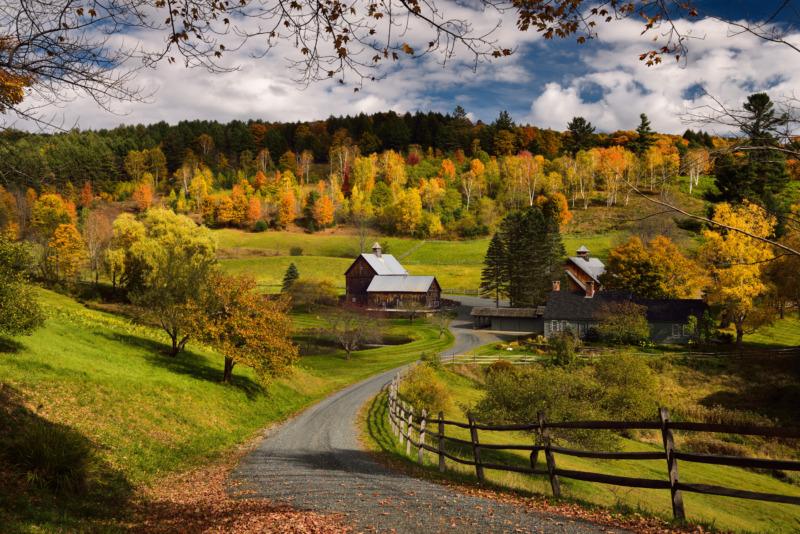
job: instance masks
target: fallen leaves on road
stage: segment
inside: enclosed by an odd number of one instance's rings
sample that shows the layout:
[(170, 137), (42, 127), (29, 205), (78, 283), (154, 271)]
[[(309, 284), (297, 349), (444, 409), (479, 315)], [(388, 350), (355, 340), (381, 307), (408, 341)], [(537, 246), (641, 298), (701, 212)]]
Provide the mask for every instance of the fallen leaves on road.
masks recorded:
[(156, 486), (143, 491), (135, 504), (132, 518), (126, 527), (134, 532), (161, 533), (250, 533), (335, 534), (350, 532), (338, 516), (295, 510), (287, 506), (274, 504), (268, 500), (248, 497), (249, 492), (243, 491), (232, 496), (225, 490), (229, 485), (228, 477), (238, 458), (230, 458), (223, 462), (164, 479)]

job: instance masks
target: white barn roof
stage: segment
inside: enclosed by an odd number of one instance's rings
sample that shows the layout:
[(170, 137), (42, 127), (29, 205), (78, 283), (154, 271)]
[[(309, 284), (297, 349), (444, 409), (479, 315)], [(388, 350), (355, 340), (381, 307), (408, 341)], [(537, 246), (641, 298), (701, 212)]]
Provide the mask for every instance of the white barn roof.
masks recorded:
[(362, 253), (361, 255), (369, 264), (374, 270), (378, 276), (393, 275), (408, 275), (408, 273), (394, 256), (389, 254), (382, 254), (378, 256), (374, 254)]
[(395, 292), (418, 293), (424, 293), (429, 290), (435, 279), (433, 276), (418, 276), (406, 275), (402, 276), (392, 275), (379, 275), (374, 277), (367, 289), (367, 293), (374, 292)]
[(594, 280), (599, 283), (599, 278), (605, 271), (605, 267), (602, 261), (593, 257), (585, 258), (587, 257), (570, 257), (569, 260)]

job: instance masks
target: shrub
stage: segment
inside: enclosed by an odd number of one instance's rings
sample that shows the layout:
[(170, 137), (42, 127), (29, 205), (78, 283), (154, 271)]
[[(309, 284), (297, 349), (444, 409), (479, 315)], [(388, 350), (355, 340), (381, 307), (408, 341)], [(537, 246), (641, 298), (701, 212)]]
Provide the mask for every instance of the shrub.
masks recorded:
[(584, 337), (584, 341), (592, 343), (601, 341), (601, 336), (600, 332), (597, 327), (593, 326), (588, 328)]
[(303, 251), (302, 247), (296, 246), (294, 246), (290, 248), (290, 256), (301, 256), (303, 255)]
[[(487, 373), (485, 379), (485, 396), (476, 406), (474, 412), (479, 419), (497, 424), (529, 423), (537, 421), (539, 412), (544, 412), (548, 420), (556, 421), (569, 421), (603, 419), (606, 415), (602, 408), (603, 390), (591, 374), (591, 369), (587, 367), (568, 371), (564, 368), (530, 365), (511, 372), (497, 372)], [(554, 430), (553, 437), (591, 448), (611, 447), (617, 442), (610, 432), (564, 429)]]
[(324, 306), (336, 306), (338, 299), (338, 292), (331, 282), (327, 281), (318, 281), (297, 279), (289, 286), (287, 291), (291, 295), (292, 301), (292, 306), (297, 309), (302, 309), (309, 313), (318, 308)]
[(655, 375), (643, 358), (632, 354), (623, 353), (604, 355), (600, 357), (595, 367), (595, 376), (603, 389), (603, 408), (612, 419), (630, 420), (653, 419), (657, 412), (657, 380)]
[(442, 369), (442, 363), (440, 355), (437, 353), (422, 353), (420, 357), (421, 361), (435, 370), (439, 370)]
[(407, 373), (401, 382), (399, 392), (402, 397), (418, 410), (426, 409), (429, 414), (437, 414), (448, 406), (450, 402), (450, 396), (446, 387), (430, 365), (417, 365)]
[(602, 340), (612, 344), (638, 345), (649, 340), (650, 331), (646, 318), (646, 308), (631, 302), (624, 301), (605, 304), (599, 314), (598, 331)]
[(253, 228), (254, 233), (255, 232), (263, 232), (267, 230), (268, 226), (267, 222), (262, 219), (256, 222)]
[(514, 371), (514, 365), (507, 360), (499, 359), (494, 362), (487, 367), (485, 371), (487, 375), (494, 373), (508, 373)]
[(549, 339), (549, 346), (552, 357), (552, 362), (557, 365), (564, 366), (568, 365), (574, 362), (577, 349), (579, 345), (579, 340), (575, 337), (571, 331), (565, 331), (557, 334)]
[(86, 490), (91, 450), (85, 438), (67, 428), (56, 425), (44, 420), (36, 419), (22, 427), (8, 445), (6, 452), (10, 464), (18, 466), (26, 471), (28, 480), (33, 484), (59, 494), (74, 493), (81, 493)]

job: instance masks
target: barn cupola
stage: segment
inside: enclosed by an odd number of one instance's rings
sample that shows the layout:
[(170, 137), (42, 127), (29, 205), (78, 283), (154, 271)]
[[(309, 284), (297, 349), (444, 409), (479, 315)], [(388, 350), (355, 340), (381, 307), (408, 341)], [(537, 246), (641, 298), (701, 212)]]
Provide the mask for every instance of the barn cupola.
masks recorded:
[(377, 258), (381, 258), (382, 252), (381, 246), (380, 246), (378, 242), (375, 242), (372, 247), (373, 252), (374, 254)]
[(582, 245), (577, 251), (577, 256), (580, 258), (584, 259), (585, 261), (589, 261), (590, 257), (590, 252), (588, 248), (584, 245)]

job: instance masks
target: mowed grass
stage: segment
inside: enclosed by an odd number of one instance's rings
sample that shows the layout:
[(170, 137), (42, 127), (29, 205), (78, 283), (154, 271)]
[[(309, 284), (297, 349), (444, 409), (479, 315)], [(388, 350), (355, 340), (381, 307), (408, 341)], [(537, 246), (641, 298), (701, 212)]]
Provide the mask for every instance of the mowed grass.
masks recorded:
[(760, 328), (753, 334), (745, 335), (744, 340), (748, 345), (753, 345), (766, 347), (773, 346), (800, 346), (800, 319), (795, 312), (786, 315), (783, 319), (778, 319), (771, 325), (764, 326)]
[[(256, 435), (265, 425), (285, 418), (335, 390), (370, 375), (416, 360), (421, 352), (442, 350), (453, 340), (449, 335), (439, 336), (438, 329), (423, 321), (394, 321), (390, 331), (412, 338), (411, 343), (356, 352), (350, 361), (345, 361), (339, 352), (323, 356), (304, 356), (290, 376), (276, 380), (264, 391), (248, 367), (236, 366), (233, 385), (221, 385), (222, 357), (191, 342), (187, 352), (173, 358), (164, 353), (166, 337), (157, 330), (133, 324), (117, 316), (88, 309), (68, 297), (44, 290), (37, 292), (48, 315), (46, 325), (31, 336), (0, 340), (0, 386), (20, 393), (24, 407), (43, 420), (76, 433), (92, 446), (92, 466), (105, 465), (94, 476), (103, 493), (126, 495), (136, 488), (156, 481), (160, 476), (200, 465)], [(88, 495), (76, 497), (81, 511), (38, 495), (32, 499), (12, 488), (0, 489), (0, 524), (7, 524), (6, 530), (94, 530), (101, 503), (93, 503)], [(298, 329), (320, 323), (315, 317), (297, 317)], [(105, 514), (116, 518), (126, 510), (123, 502)]]
[[(332, 233), (308, 234), (299, 232), (275, 231), (253, 233), (230, 229), (215, 230), (220, 248), (234, 257), (222, 260), (223, 267), (231, 273), (252, 275), (268, 291), (277, 291), (287, 268), (293, 261), (303, 277), (313, 280), (326, 280), (340, 288), (344, 288), (344, 273), (360, 251), (358, 236)], [(412, 275), (434, 275), (444, 289), (452, 292), (475, 291), (480, 287), (480, 276), (489, 239), (449, 241), (372, 236), (368, 239), (367, 248), (375, 241), (380, 242), (386, 252), (395, 255)], [(613, 231), (602, 234), (564, 235), (565, 249), (571, 256), (581, 245), (585, 245), (596, 255), (604, 259), (610, 249), (624, 238), (624, 232)], [(302, 256), (289, 256), (293, 246), (302, 249)]]
[[(688, 520), (711, 525), (719, 529), (746, 532), (796, 532), (800, 524), (800, 507), (794, 506), (688, 493), (683, 493)], [(632, 511), (641, 511), (670, 520), (672, 516), (669, 491), (620, 487), (573, 480), (561, 477), (562, 497), (580, 502)], [(705, 465), (681, 462), (679, 467), (680, 479), (686, 482), (714, 484), (763, 492), (800, 496), (800, 488), (767, 475), (730, 467)], [(603, 473), (613, 475), (667, 480), (665, 461), (622, 461), (585, 459), (556, 454), (556, 463), (559, 468)], [(391, 433), (385, 409), (386, 396), (382, 394), (372, 402), (364, 427), (365, 440), (376, 450), (409, 460)], [(466, 411), (481, 398), (482, 393), (475, 382), (461, 375), (445, 371), (439, 373), (452, 395), (450, 406), (444, 411), (447, 419), (466, 421)], [(547, 476), (533, 476), (486, 469), (488, 483), (500, 487), (528, 493), (552, 495)], [(528, 453), (520, 451), (501, 451), (483, 450), (482, 459), (487, 462), (524, 466), (530, 465)], [(478, 437), (482, 443), (533, 444), (533, 434), (505, 432), (481, 432)], [(623, 439), (621, 449), (627, 451), (662, 451), (659, 435), (644, 436), (646, 441)], [(474, 468), (447, 460), (448, 476), (475, 483)], [(446, 434), (464, 440), (470, 440), (469, 430), (448, 426)], [(471, 459), (471, 450), (448, 445), (449, 452)], [(433, 472), (438, 460), (432, 454), (425, 454), (425, 465)], [(412, 459), (416, 460), (416, 451), (412, 450)], [(540, 454), (540, 468), (545, 460)]]

